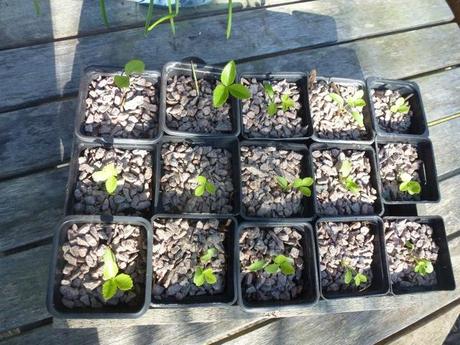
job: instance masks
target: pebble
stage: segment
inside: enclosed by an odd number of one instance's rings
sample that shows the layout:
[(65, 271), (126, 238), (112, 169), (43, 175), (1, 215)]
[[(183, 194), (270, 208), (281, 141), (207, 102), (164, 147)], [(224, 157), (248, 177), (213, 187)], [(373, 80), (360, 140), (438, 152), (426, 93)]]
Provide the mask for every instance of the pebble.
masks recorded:
[[(390, 111), (391, 106), (395, 105), (397, 99), (403, 96), (397, 90), (393, 91), (388, 89), (387, 90), (371, 89), (371, 97), (373, 104), (377, 121), (380, 128), (387, 133), (410, 133), (411, 120), (414, 112), (410, 109), (408, 113), (394, 113)], [(403, 95), (404, 99), (414, 96), (413, 92), (412, 94)]]

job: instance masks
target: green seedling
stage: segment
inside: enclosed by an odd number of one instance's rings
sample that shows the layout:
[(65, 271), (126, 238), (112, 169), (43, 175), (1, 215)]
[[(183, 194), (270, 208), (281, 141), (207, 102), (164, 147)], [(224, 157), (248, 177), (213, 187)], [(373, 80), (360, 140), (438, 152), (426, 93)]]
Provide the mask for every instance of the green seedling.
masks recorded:
[(354, 284), (357, 287), (367, 282), (368, 280), (367, 276), (365, 274), (358, 272), (352, 268), (344, 261), (340, 262), (345, 269), (345, 274), (344, 281), (346, 285)]
[(217, 108), (222, 106), (227, 100), (230, 95), (238, 99), (245, 99), (250, 98), (251, 94), (248, 88), (243, 85), (239, 83), (235, 83), (236, 75), (236, 65), (233, 60), (228, 62), (224, 68), (221, 73), (220, 79), (221, 83), (218, 84), (213, 91), (213, 106)]
[(416, 265), (414, 269), (414, 271), (422, 276), (426, 276), (428, 274), (432, 273), (434, 269), (432, 264), (431, 261), (430, 261), (426, 259), (416, 259)]
[(114, 81), (115, 85), (122, 89), (125, 88), (129, 88), (130, 84), (130, 77), (134, 74), (139, 74), (144, 72), (145, 66), (144, 62), (140, 60), (134, 59), (127, 62), (124, 67), (124, 70), (121, 75), (117, 75), (114, 77)]
[(276, 114), (277, 110), (277, 106), (275, 102), (275, 96), (273, 88), (271, 84), (267, 82), (264, 82), (263, 85), (265, 93), (268, 99), (268, 101), (267, 112), (269, 116), (273, 116)]
[(112, 194), (114, 193), (116, 189), (118, 184), (117, 175), (118, 174), (115, 166), (112, 162), (111, 164), (105, 165), (102, 169), (102, 170), (94, 172), (92, 175), (93, 180), (97, 183), (104, 182), (105, 182), (105, 187), (108, 194)]
[(193, 62), (193, 61), (190, 62), (191, 66), (192, 75), (194, 82), (196, 91), (198, 96), (200, 95), (199, 86), (199, 85), (196, 73), (195, 66)]
[(417, 195), (421, 193), (421, 186), (419, 182), (412, 179), (411, 175), (407, 173), (402, 173), (401, 175), (400, 173), (400, 178), (401, 182), (399, 186), (399, 190), (402, 192), (406, 192), (410, 194), (411, 195)]
[(216, 190), (216, 189), (215, 185), (208, 181), (206, 177), (205, 177), (201, 175), (197, 177), (196, 181), (198, 185), (197, 186), (194, 192), (195, 196), (199, 197), (203, 196), (206, 192), (210, 194), (215, 194)]
[(206, 268), (205, 265), (212, 261), (212, 260), (217, 254), (217, 248), (209, 248), (204, 255), (200, 257), (200, 261), (204, 266), (197, 266), (195, 272), (193, 280), (194, 284), (199, 287), (206, 283), (212, 285), (217, 282), (217, 278), (213, 272), (211, 268)]
[(133, 282), (131, 277), (127, 274), (122, 273), (118, 274), (119, 269), (117, 263), (115, 256), (111, 250), (108, 246), (105, 250), (103, 257), (104, 264), (103, 269), (103, 280), (105, 281), (102, 287), (102, 294), (105, 301), (107, 301), (113, 297), (117, 292), (118, 289), (122, 291), (127, 291), (133, 288)]
[(360, 189), (360, 186), (353, 179), (350, 175), (353, 167), (351, 161), (347, 160), (343, 160), (340, 167), (339, 172), (340, 181), (346, 189), (355, 194), (359, 193)]
[(410, 108), (410, 106), (408, 102), (403, 97), (399, 97), (395, 102), (395, 104), (390, 107), (390, 111), (394, 113), (399, 113), (406, 114), (409, 112)]
[(328, 98), (334, 103), (338, 106), (340, 112), (345, 112), (351, 114), (354, 119), (360, 127), (364, 127), (364, 120), (362, 112), (363, 109), (366, 104), (365, 100), (363, 98), (364, 94), (364, 90), (358, 90), (353, 96), (349, 97), (345, 100), (337, 93), (329, 93)]
[(248, 268), (250, 271), (255, 272), (259, 271), (265, 268), (265, 267), (270, 263), (263, 260), (257, 260), (251, 264)]
[(268, 263), (264, 268), (265, 272), (269, 273), (270, 274), (274, 274), (280, 272), (285, 275), (291, 275), (295, 273), (295, 269), (293, 265), (294, 261), (292, 258), (287, 257), (283, 255), (278, 255), (274, 258), (273, 263)]
[(295, 189), (302, 193), (304, 196), (309, 197), (311, 196), (311, 191), (310, 187), (312, 186), (314, 182), (313, 178), (309, 177), (301, 178), (297, 178), (291, 183), (288, 182), (288, 181), (285, 177), (281, 176), (277, 176), (276, 179), (278, 185), (279, 185), (283, 192), (288, 192), (292, 189)]
[(281, 103), (282, 101), (281, 108), (283, 111), (284, 112), (289, 110), (290, 109), (295, 107), (295, 101), (287, 94), (283, 94), (281, 97)]

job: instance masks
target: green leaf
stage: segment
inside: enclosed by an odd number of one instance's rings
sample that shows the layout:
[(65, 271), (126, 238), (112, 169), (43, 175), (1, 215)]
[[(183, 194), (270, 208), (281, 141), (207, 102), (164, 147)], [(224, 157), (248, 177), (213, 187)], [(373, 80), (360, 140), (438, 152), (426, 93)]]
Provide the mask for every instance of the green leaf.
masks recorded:
[(117, 176), (118, 173), (116, 167), (114, 163), (110, 163), (110, 164), (105, 165), (102, 170), (108, 174), (110, 176)]
[(260, 270), (264, 268), (266, 263), (266, 262), (262, 260), (258, 260), (254, 262), (247, 268), (251, 271), (254, 272), (255, 272)]
[(298, 189), (304, 196), (309, 197), (311, 196), (311, 192), (310, 188), (303, 186), (301, 187), (298, 188)]
[(142, 60), (134, 59), (129, 61), (128, 61), (125, 65), (124, 69), (127, 76), (129, 76), (133, 74), (134, 73), (139, 74), (143, 73), (145, 69), (145, 65), (143, 61)]
[(281, 272), (285, 275), (291, 275), (295, 273), (295, 270), (293, 266), (290, 262), (286, 261), (280, 264), (280, 266)]
[(394, 105), (390, 107), (390, 111), (393, 113), (397, 113), (399, 109), (399, 107), (395, 105)]
[(275, 103), (272, 102), (268, 104), (267, 111), (269, 116), (274, 116), (277, 112), (277, 107)]
[(335, 93), (329, 93), (329, 95), (328, 95), (334, 103), (335, 103), (341, 108), (343, 107), (344, 103), (344, 102), (343, 98), (339, 95)]
[(200, 197), (204, 195), (205, 191), (205, 185), (200, 185), (198, 186), (197, 186), (194, 192), (194, 195), (198, 197)]
[(103, 279), (105, 280), (109, 280), (113, 278), (117, 275), (118, 271), (118, 268), (115, 256), (112, 251), (109, 247), (107, 247), (104, 252), (103, 259), (104, 264), (103, 271)]
[(234, 83), (236, 76), (236, 66), (235, 62), (231, 59), (225, 66), (221, 73), (221, 81), (223, 85), (228, 86), (232, 85)]
[(115, 85), (119, 87), (120, 88), (128, 88), (130, 83), (130, 81), (129, 76), (125, 76), (117, 75), (114, 77), (114, 81)]
[(408, 191), (408, 185), (410, 181), (404, 181), (406, 182), (402, 182), (399, 187), (399, 190), (405, 192), (403, 191)]
[(350, 174), (353, 168), (352, 164), (350, 160), (344, 159), (346, 160), (341, 161), (340, 167), (339, 171), (342, 177), (348, 177)]
[(231, 95), (236, 98), (239, 99), (246, 99), (251, 97), (251, 94), (248, 88), (241, 84), (236, 83), (229, 86), (228, 85), (228, 89)]
[(270, 274), (272, 274), (277, 273), (279, 269), (279, 265), (275, 263), (271, 264), (270, 264), (265, 267), (265, 271)]
[(361, 112), (357, 111), (352, 111), (351, 114), (354, 119), (358, 124), (361, 127), (365, 126), (364, 125), (363, 119), (364, 121), (363, 114)]
[(110, 279), (105, 282), (104, 283), (102, 287), (102, 294), (105, 301), (107, 301), (113, 297), (116, 294), (117, 290), (117, 285), (114, 279)]
[(297, 188), (302, 186), (303, 185), (302, 183), (302, 179), (298, 178), (296, 178), (293, 183), (293, 185), (292, 183), (293, 188)]
[(357, 99), (356, 101), (355, 99), (354, 106), (355, 107), (361, 108), (365, 106), (366, 106), (366, 101), (365, 103), (364, 99)]
[(116, 176), (110, 176), (105, 182), (105, 187), (108, 194), (113, 194), (115, 191), (117, 187), (117, 180)]
[(201, 267), (197, 267), (195, 272), (194, 275), (193, 281), (195, 285), (199, 287), (203, 285), (205, 282), (205, 278), (203, 273), (203, 269)]
[(362, 283), (366, 283), (367, 281), (367, 276), (363, 274), (359, 273), (358, 272), (354, 278), (354, 280), (355, 286), (359, 287)]
[(267, 82), (264, 82), (263, 85), (264, 90), (269, 99), (272, 100), (274, 97), (274, 92), (273, 88), (271, 84)]
[(345, 273), (344, 281), (346, 285), (350, 284), (353, 278), (353, 274), (351, 269), (347, 269)]
[(308, 187), (312, 185), (314, 181), (313, 178), (309, 177), (308, 177), (301, 179), (299, 178), (295, 179), (293, 185), (294, 188), (304, 187)]
[(313, 185), (314, 181), (315, 180), (311, 177), (306, 177), (302, 179), (303, 186), (304, 186), (308, 187)]
[(283, 263), (283, 262), (287, 262), (288, 260), (289, 259), (285, 256), (280, 254), (275, 257), (274, 262), (275, 263), (279, 265)]
[(213, 92), (213, 106), (217, 108), (217, 107), (221, 107), (227, 100), (229, 96), (229, 92), (227, 87), (222, 84), (218, 84), (220, 85), (217, 85)]
[(278, 184), (283, 190), (287, 190), (289, 186), (289, 184), (286, 178), (281, 176), (277, 176), (276, 179)]
[(424, 276), (433, 272), (434, 269), (432, 264), (429, 260), (425, 259), (420, 259), (416, 261), (416, 265), (414, 271), (422, 276)]
[(211, 268), (209, 268), (203, 271), (203, 275), (205, 279), (206, 283), (210, 284), (211, 285), (215, 284), (217, 282), (217, 278), (214, 273), (213, 273)]
[(200, 185), (205, 185), (207, 182), (207, 178), (201, 175), (196, 178), (196, 182)]
[(346, 189), (355, 194), (356, 194), (360, 191), (360, 187), (359, 186), (351, 177), (347, 177), (345, 181), (345, 185)]
[(400, 106), (398, 111), (401, 113), (406, 114), (409, 112), (410, 108), (408, 105), (402, 105), (401, 108)]
[(289, 110), (289, 109), (294, 107), (295, 105), (295, 103), (293, 99), (288, 96), (290, 95), (286, 94), (284, 94), (281, 96), (282, 106), (282, 110), (285, 111)]
[(395, 104), (398, 108), (399, 107), (405, 103), (405, 99), (403, 97), (399, 97), (395, 102)]
[(113, 278), (118, 288), (119, 289), (123, 291), (127, 291), (133, 288), (133, 283), (132, 279), (129, 275), (122, 273)]
[(200, 257), (200, 259), (201, 263), (205, 264), (211, 261), (213, 257), (217, 255), (217, 249), (215, 248), (209, 248), (206, 252), (206, 254)]
[(215, 194), (216, 193), (216, 189), (215, 185), (210, 182), (207, 182), (205, 185), (206, 191), (211, 194)]
[(410, 195), (415, 195), (420, 194), (421, 190), (421, 185), (416, 181), (409, 181), (407, 184), (407, 190)]

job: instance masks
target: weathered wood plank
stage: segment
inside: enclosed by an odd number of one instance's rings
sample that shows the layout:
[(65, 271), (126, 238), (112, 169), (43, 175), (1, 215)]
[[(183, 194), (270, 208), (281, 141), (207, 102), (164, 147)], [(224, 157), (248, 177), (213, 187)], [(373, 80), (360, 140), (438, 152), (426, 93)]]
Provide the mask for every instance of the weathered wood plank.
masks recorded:
[[(235, 13), (232, 40), (223, 41), (218, 29), (226, 26), (226, 15), (177, 22), (177, 39), (171, 39), (168, 26), (164, 25), (158, 28), (155, 35), (143, 36), (141, 28), (67, 40), (24, 48), (0, 51), (0, 59), (3, 67), (0, 71), (0, 79), (5, 80), (14, 80), (14, 83), (1, 83), (0, 90), (2, 97), (0, 111), (6, 111), (18, 105), (71, 93), (77, 90), (80, 74), (85, 67), (94, 64), (122, 65), (134, 56), (143, 59), (149, 68), (158, 68), (168, 61), (181, 59), (188, 56), (201, 56), (210, 63), (221, 63), (230, 59), (241, 59), (332, 42), (354, 39), (391, 31), (416, 27), (452, 19), (452, 14), (443, 0), (429, 0), (422, 2), (411, 0), (401, 2), (397, 0), (371, 1), (328, 0), (289, 5), (251, 11)], [(403, 34), (365, 41), (364, 50), (352, 51), (357, 43), (337, 47), (311, 54), (315, 63), (306, 64), (304, 52), (292, 55), (292, 61), (283, 57), (263, 60), (253, 67), (259, 70), (271, 70), (276, 65), (278, 69), (301, 70), (318, 65), (320, 60), (335, 54), (338, 60), (328, 62), (345, 70), (351, 63), (352, 71), (360, 70), (359, 58), (367, 58), (367, 65), (363, 65), (361, 69), (372, 71), (377, 63), (383, 70), (397, 59), (408, 60), (407, 56), (417, 56), (424, 64), (423, 71), (460, 63), (460, 39), (458, 26), (451, 24)], [(383, 20), (382, 13), (392, 13)], [(216, 42), (224, 42), (216, 49)], [(403, 75), (411, 75), (412, 70)]]
[[(143, 26), (148, 8), (131, 1), (106, 1), (106, 8), (109, 19), (110, 27), (106, 29), (100, 16), (99, 1), (67, 0), (39, 0), (41, 11), (40, 17), (35, 14), (33, 3), (28, 0), (1, 0), (0, 5), (0, 32), (4, 35), (0, 41), (0, 49), (8, 49), (12, 47), (24, 46), (66, 38), (123, 29), (129, 27)], [(188, 8), (182, 8), (176, 20), (178, 21), (197, 16), (205, 16), (226, 13), (227, 9), (227, 0), (214, 0), (212, 4), (200, 7)], [(244, 9), (279, 5), (287, 2), (282, 0), (242, 0), (233, 2), (234, 12)], [(167, 13), (166, 9), (162, 7), (154, 7), (154, 19)], [(225, 35), (224, 30), (221, 35)]]

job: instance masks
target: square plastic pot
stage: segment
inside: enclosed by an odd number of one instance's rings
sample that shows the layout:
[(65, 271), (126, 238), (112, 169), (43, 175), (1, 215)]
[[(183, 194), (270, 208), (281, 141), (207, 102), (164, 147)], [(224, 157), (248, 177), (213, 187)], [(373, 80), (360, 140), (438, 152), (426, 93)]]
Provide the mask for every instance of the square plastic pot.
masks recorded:
[[(308, 147), (302, 144), (277, 141), (270, 141), (246, 140), (241, 142), (240, 141), (240, 146), (257, 146), (268, 147), (273, 146), (277, 148), (277, 150), (289, 150), (294, 151), (303, 155), (301, 163), (301, 177), (313, 177), (313, 173), (311, 157), (308, 152)], [(306, 221), (311, 221), (315, 216), (315, 204), (313, 200), (316, 198), (315, 190), (311, 186), (312, 194), (310, 197), (302, 197), (301, 210), (299, 214), (291, 217), (282, 218), (280, 217), (267, 217), (251, 216), (247, 214), (244, 206), (241, 201), (241, 215), (244, 220), (251, 221), (283, 221), (287, 222)], [(242, 181), (240, 190), (241, 194), (240, 201), (243, 197)], [(241, 175), (242, 171), (237, 172), (241, 180)]]
[[(373, 77), (369, 77), (366, 81), (368, 96), (369, 101), (370, 99), (370, 107), (375, 129), (378, 136), (383, 137), (395, 138), (403, 136), (404, 137), (428, 137), (429, 133), (425, 112), (421, 96), (420, 90), (417, 84), (413, 82), (398, 80), (393, 80)], [(371, 95), (371, 89), (380, 90), (386, 90), (399, 91), (402, 97), (406, 97), (411, 94), (414, 94), (408, 101), (413, 114), (411, 120), (411, 126), (406, 133), (387, 132), (379, 125)]]
[(422, 191), (420, 200), (409, 200), (405, 201), (401, 200), (394, 201), (385, 199), (383, 193), (383, 186), (382, 179), (379, 172), (378, 177), (382, 198), (384, 204), (393, 205), (412, 205), (424, 203), (435, 203), (439, 202), (440, 198), (439, 186), (437, 176), (437, 172), (434, 155), (433, 145), (429, 139), (409, 137), (387, 138), (377, 137), (376, 142), (377, 151), (376, 155), (379, 169), (380, 172), (380, 166), (378, 150), (380, 146), (390, 143), (404, 143), (416, 146), (419, 158), (424, 163), (418, 173), (420, 174)]
[[(378, 178), (379, 172), (377, 164), (376, 154), (372, 146), (356, 144), (325, 143), (315, 143), (310, 146), (309, 152), (310, 154), (310, 159), (312, 163), (313, 176), (315, 176), (314, 173), (312, 153), (317, 150), (328, 150), (332, 149), (347, 150), (366, 151), (366, 155), (369, 159), (371, 167), (370, 181), (372, 186), (377, 192), (377, 198), (373, 206), (374, 208), (374, 215), (381, 215), (384, 213), (384, 209), (381, 196), (379, 179)], [(315, 208), (317, 212), (317, 216), (322, 217), (332, 217), (329, 215), (320, 213), (319, 211), (318, 202), (316, 198), (316, 182), (313, 186), (315, 199), (314, 198)], [(370, 215), (341, 215), (338, 217), (347, 217), (368, 216)]]
[[(139, 217), (83, 216), (71, 216), (65, 218), (56, 229), (54, 234), (52, 255), (49, 272), (48, 283), (47, 298), (46, 303), (48, 311), (54, 316), (58, 318), (75, 319), (102, 319), (137, 318), (141, 316), (146, 312), (150, 305), (151, 291), (152, 267), (151, 261), (152, 255), (152, 240), (151, 227), (148, 221)], [(144, 289), (143, 291), (144, 297), (143, 302), (137, 306), (117, 305), (113, 306), (105, 305), (101, 308), (84, 307), (72, 309), (68, 308), (62, 304), (59, 288), (62, 277), (62, 270), (65, 264), (62, 251), (62, 245), (66, 242), (68, 229), (74, 224), (128, 224), (136, 226), (140, 226), (143, 230), (146, 242), (146, 269)]]
[[(241, 308), (247, 312), (275, 312), (281, 309), (286, 310), (296, 310), (294, 309), (304, 310), (306, 306), (311, 306), (318, 302), (320, 294), (319, 291), (319, 281), (317, 269), (317, 261), (316, 246), (312, 228), (310, 224), (305, 222), (293, 222), (289, 221), (281, 222), (245, 222), (239, 225), (235, 238), (235, 263), (236, 281), (238, 288), (238, 303)], [(302, 244), (304, 252), (304, 267), (303, 278), (304, 286), (300, 297), (290, 301), (275, 300), (267, 301), (249, 301), (243, 297), (240, 261), (240, 246), (239, 241), (242, 231), (248, 228), (259, 227), (263, 232), (266, 228), (283, 227), (292, 227), (302, 233)]]
[[(381, 296), (389, 294), (390, 290), (390, 283), (386, 256), (385, 241), (382, 218), (375, 216), (365, 216), (363, 217), (339, 217), (321, 218), (316, 221), (315, 228), (315, 232), (318, 256), (318, 269), (320, 280), (320, 289), (322, 298), (326, 299), (334, 299), (351, 297), (374, 296)], [(372, 226), (369, 232), (375, 236), (373, 241), (374, 247), (373, 259), (371, 267), (373, 277), (371, 286), (364, 291), (348, 292), (328, 292), (324, 290), (321, 284), (321, 272), (320, 268), (321, 258), (317, 236), (319, 223), (323, 223), (324, 222), (343, 223), (366, 222), (370, 223)]]
[[(163, 134), (161, 127), (160, 115), (160, 111), (158, 111), (158, 122), (156, 125), (156, 133), (154, 137), (150, 138), (121, 138), (110, 136), (110, 135), (98, 137), (90, 136), (85, 134), (83, 129), (84, 125), (86, 108), (86, 100), (90, 83), (95, 77), (100, 75), (105, 76), (121, 75), (122, 69), (114, 67), (109, 67), (91, 66), (86, 68), (81, 78), (78, 99), (77, 111), (75, 121), (75, 135), (81, 142), (92, 143), (97, 142), (107, 144), (140, 144), (149, 145), (154, 144), (160, 140)], [(159, 71), (149, 70), (143, 72), (140, 76), (157, 85), (158, 93), (160, 96), (161, 74)], [(158, 107), (160, 110), (160, 105), (161, 101), (158, 95)]]
[(364, 138), (357, 140), (335, 139), (321, 138), (315, 130), (313, 123), (313, 116), (311, 108), (310, 97), (308, 89), (307, 90), (309, 109), (308, 107), (309, 116), (311, 120), (312, 128), (312, 139), (317, 142), (324, 143), (337, 143), (348, 144), (352, 143), (357, 144), (373, 144), (375, 135), (374, 128), (372, 118), (369, 108), (370, 101), (369, 100), (365, 82), (361, 80), (341, 78), (336, 78), (320, 77), (319, 75), (316, 79), (319, 81), (324, 81), (329, 84), (329, 83), (333, 82), (340, 85), (353, 85), (360, 86), (364, 92), (364, 96), (363, 97), (367, 105), (363, 109), (363, 118), (364, 125), (366, 129), (367, 134)]
[[(171, 298), (161, 301), (154, 299), (152, 294), (151, 308), (175, 308), (198, 307), (220, 307), (234, 304), (236, 300), (235, 260), (234, 256), (235, 236), (237, 225), (237, 221), (234, 217), (221, 215), (183, 215), (157, 214), (151, 219), (153, 232), (155, 232), (154, 221), (160, 219), (173, 219), (202, 220), (217, 219), (221, 222), (227, 220), (231, 220), (231, 225), (224, 241), (224, 245), (227, 256), (227, 269), (225, 277), (226, 282), (224, 291), (220, 294), (212, 295), (186, 296), (183, 300), (179, 301)], [(154, 276), (152, 272), (152, 279), (151, 283), (153, 283)], [(155, 266), (155, 261), (151, 263)], [(152, 237), (152, 246), (153, 244), (153, 235)]]
[(383, 218), (383, 221), (398, 221), (406, 219), (406, 220), (428, 225), (432, 227), (433, 231), (432, 238), (439, 248), (438, 257), (437, 261), (433, 265), (437, 280), (437, 284), (433, 286), (424, 286), (400, 287), (392, 285), (391, 287), (393, 294), (398, 295), (402, 294), (423, 292), (447, 290), (455, 290), (456, 286), (453, 271), (446, 234), (444, 223), (442, 218), (438, 216), (397, 217), (387, 216)]
[[(239, 170), (240, 165), (239, 146), (237, 138), (223, 138), (219, 140), (210, 138), (182, 138), (178, 137), (164, 136), (161, 141), (157, 149), (156, 164), (155, 163), (158, 178), (155, 181), (155, 199), (154, 204), (155, 214), (168, 214), (191, 215), (206, 215), (214, 217), (216, 215), (231, 216), (235, 216), (239, 215), (241, 202), (240, 191), (241, 180)], [(219, 148), (228, 150), (232, 155), (232, 172), (231, 170), (232, 181), (234, 188), (234, 193), (232, 201), (233, 211), (232, 213), (202, 213), (196, 212), (192, 213), (183, 212), (181, 213), (165, 212), (161, 197), (162, 193), (160, 180), (163, 175), (162, 146), (168, 143), (185, 143), (194, 146), (211, 146), (214, 148)]]
[(312, 124), (310, 116), (308, 99), (307, 96), (307, 76), (305, 73), (297, 72), (281, 72), (277, 73), (256, 74), (244, 73), (238, 76), (238, 82), (241, 78), (250, 79), (255, 78), (258, 82), (269, 81), (280, 81), (285, 79), (289, 82), (296, 83), (297, 86), (300, 93), (299, 101), (301, 105), (301, 108), (298, 113), (302, 119), (302, 126), (308, 126), (308, 131), (305, 136), (297, 137), (282, 137), (278, 138), (274, 137), (254, 137), (244, 131), (244, 115), (242, 109), (242, 101), (238, 99), (238, 108), (240, 111), (241, 115), (242, 137), (247, 140), (259, 140), (282, 141), (304, 141), (311, 138), (312, 132)]
[[(169, 62), (164, 65), (162, 72), (160, 111), (160, 128), (168, 135), (182, 137), (193, 138), (197, 137), (204, 138), (236, 138), (240, 134), (241, 128), (238, 104), (235, 98), (230, 95), (228, 101), (231, 107), (230, 114), (232, 125), (232, 131), (227, 133), (226, 132), (208, 133), (195, 133), (176, 130), (168, 127), (166, 119), (166, 97), (167, 81), (169, 77), (184, 75), (187, 76), (192, 76), (191, 64), (182, 62)], [(195, 70), (197, 79), (220, 80), (220, 76), (223, 69), (198, 63), (194, 63)], [(195, 61), (197, 59), (190, 58)]]
[[(97, 140), (90, 143), (82, 142), (77, 139), (73, 144), (73, 149), (71, 161), (69, 167), (69, 175), (67, 184), (64, 211), (66, 216), (76, 214), (74, 211), (74, 205), (75, 201), (74, 197), (74, 193), (78, 177), (79, 158), (82, 151), (86, 149), (101, 147), (107, 149), (112, 149), (112, 148), (128, 150), (134, 150), (138, 149), (150, 151), (152, 158), (152, 170), (153, 172), (151, 182), (152, 194), (155, 186), (157, 169), (155, 164), (156, 158), (156, 145), (149, 145), (132, 143), (128, 144), (119, 144), (113, 145), (106, 143), (97, 143)], [(154, 195), (151, 201), (151, 206), (149, 212), (143, 212), (142, 216), (148, 219), (153, 215)]]

